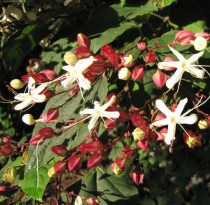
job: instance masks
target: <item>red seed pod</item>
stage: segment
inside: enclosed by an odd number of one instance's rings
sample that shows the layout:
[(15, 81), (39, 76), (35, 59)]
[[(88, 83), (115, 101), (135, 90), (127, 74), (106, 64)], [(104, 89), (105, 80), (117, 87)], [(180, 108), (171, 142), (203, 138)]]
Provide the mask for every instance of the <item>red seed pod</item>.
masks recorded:
[(144, 173), (142, 169), (137, 165), (136, 167), (132, 172), (132, 179), (134, 182), (135, 183), (138, 185), (142, 183), (143, 183), (144, 175)]
[(58, 156), (61, 156), (65, 157), (67, 155), (68, 151), (64, 145), (57, 145), (52, 147), (51, 146), (51, 150)]
[(54, 120), (58, 118), (59, 114), (59, 109), (57, 108), (50, 108), (47, 113), (45, 113), (41, 115), (44, 120), (43, 122), (51, 122), (49, 121)]
[(44, 71), (40, 71), (40, 73), (44, 74), (48, 80), (49, 81), (51, 81), (57, 78), (58, 77), (55, 71), (51, 70), (46, 70)]
[(92, 54), (92, 53), (88, 48), (83, 46), (79, 46), (79, 47), (75, 49), (75, 53), (79, 59), (87, 58), (91, 56)]
[(100, 201), (97, 197), (91, 197), (93, 198), (88, 198), (86, 201), (87, 204), (90, 205), (98, 205)]
[(10, 145), (6, 145), (2, 147), (2, 152), (7, 155), (11, 154), (13, 150), (13, 147)]
[(191, 42), (194, 38), (194, 33), (190, 31), (186, 30), (182, 30), (180, 31), (179, 31), (176, 33), (174, 42), (175, 44), (179, 44), (183, 46), (191, 44), (190, 40)]
[(39, 145), (37, 144), (41, 145), (44, 141), (45, 139), (40, 135), (38, 134), (34, 136), (30, 139), (29, 143), (33, 145)]
[(72, 171), (77, 170), (81, 168), (82, 164), (81, 156), (76, 155), (72, 155), (70, 158), (69, 162), (68, 163), (68, 167), (69, 171)]
[(153, 74), (152, 78), (156, 85), (161, 88), (164, 86), (168, 78), (166, 74), (164, 73), (159, 69), (158, 68), (155, 74)]
[(138, 43), (137, 46), (140, 50), (145, 50), (146, 46), (146, 42), (140, 42), (142, 43)]
[(134, 80), (138, 80), (143, 78), (145, 74), (144, 72), (144, 68), (143, 67), (135, 66), (133, 72), (132, 70), (131, 76)]
[(101, 164), (102, 156), (103, 155), (99, 154), (96, 153), (94, 154), (88, 159), (87, 166), (89, 168), (93, 168), (99, 166)]
[(77, 36), (77, 41), (79, 46), (83, 46), (89, 49), (91, 44), (91, 42), (88, 37), (81, 33), (80, 32)]
[(51, 138), (55, 136), (55, 134), (54, 130), (50, 127), (46, 127), (44, 128), (43, 128), (38, 131), (39, 135), (41, 135), (44, 139)]
[(57, 174), (61, 174), (65, 172), (66, 170), (66, 166), (67, 162), (65, 161), (60, 161), (56, 162), (57, 163), (53, 166), (54, 168), (54, 172)]

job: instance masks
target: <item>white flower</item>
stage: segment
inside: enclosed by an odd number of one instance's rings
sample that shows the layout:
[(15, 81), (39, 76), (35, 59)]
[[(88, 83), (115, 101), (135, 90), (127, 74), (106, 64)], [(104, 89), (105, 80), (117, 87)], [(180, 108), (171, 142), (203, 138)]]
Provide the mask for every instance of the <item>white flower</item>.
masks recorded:
[(155, 122), (152, 124), (155, 126), (163, 126), (168, 125), (168, 130), (165, 140), (165, 142), (170, 145), (175, 138), (176, 126), (176, 124), (194, 124), (197, 120), (198, 119), (196, 114), (192, 114), (188, 116), (184, 116), (190, 112), (188, 111), (182, 115), (181, 114), (188, 100), (186, 97), (185, 99), (181, 100), (178, 105), (175, 111), (173, 112), (164, 104), (162, 100), (157, 100), (156, 103), (157, 108), (163, 113), (165, 114), (166, 118)]
[(62, 68), (68, 72), (66, 75), (66, 79), (61, 82), (62, 85), (66, 88), (67, 88), (73, 83), (74, 83), (76, 80), (80, 88), (82, 88), (85, 90), (87, 90), (91, 88), (91, 82), (87, 79), (85, 78), (83, 74), (86, 70), (96, 59), (92, 56), (88, 57), (90, 58), (79, 60), (74, 66), (68, 65)]
[(170, 47), (169, 47), (170, 49), (179, 60), (179, 61), (164, 62), (160, 62), (158, 65), (158, 66), (160, 69), (164, 69), (166, 67), (176, 67), (177, 69), (176, 71), (171, 78), (166, 81), (166, 85), (169, 89), (173, 88), (175, 84), (181, 80), (182, 76), (185, 71), (198, 78), (200, 78), (204, 77), (205, 71), (200, 69), (195, 66), (198, 66), (192, 63), (195, 63), (204, 53), (205, 52), (200, 52), (191, 56), (190, 58), (186, 60), (184, 57), (182, 57), (184, 56), (174, 49)]
[(32, 77), (29, 77), (28, 86), (28, 93), (22, 93), (18, 94), (14, 97), (16, 101), (17, 100), (22, 102), (18, 104), (14, 107), (15, 110), (19, 110), (23, 109), (28, 106), (32, 103), (40, 103), (45, 101), (46, 97), (44, 94), (40, 94), (40, 92), (42, 92), (48, 84), (44, 83), (39, 86), (36, 89), (35, 86), (36, 82), (35, 81)]
[(103, 105), (101, 105), (101, 103), (97, 101), (94, 102), (94, 109), (85, 109), (79, 113), (82, 115), (86, 114), (90, 114), (92, 117), (89, 123), (88, 127), (89, 131), (93, 129), (96, 123), (100, 116), (101, 118), (105, 117), (109, 119), (118, 118), (120, 115), (121, 114), (117, 111), (106, 111), (107, 108), (112, 104), (113, 104), (116, 98), (117, 97), (113, 96), (112, 97), (108, 102)]

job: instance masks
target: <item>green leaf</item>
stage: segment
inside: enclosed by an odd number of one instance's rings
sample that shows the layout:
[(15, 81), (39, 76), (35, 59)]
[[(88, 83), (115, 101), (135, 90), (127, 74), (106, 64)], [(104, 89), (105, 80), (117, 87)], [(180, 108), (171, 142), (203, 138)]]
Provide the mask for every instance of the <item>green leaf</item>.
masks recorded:
[(205, 24), (203, 20), (197, 20), (199, 21), (194, 21), (194, 22), (185, 26), (183, 26), (183, 30), (189, 30), (196, 33), (197, 32), (204, 32), (204, 26)]
[(123, 7), (125, 5), (126, 1), (127, 0), (121, 0), (121, 7)]
[[(57, 119), (64, 120), (68, 120), (73, 118), (77, 120), (81, 118), (79, 111), (83, 109), (88, 106), (88, 107), (93, 106), (93, 100), (98, 100), (102, 103), (106, 98), (108, 89), (107, 86), (107, 81), (106, 77), (99, 79), (92, 87), (90, 90), (84, 92), (85, 103), (83, 100), (80, 93), (74, 98), (65, 104), (65, 102), (69, 100), (69, 92), (64, 93), (58, 95), (54, 97), (47, 103), (46, 107), (42, 113), (47, 113), (48, 109), (57, 107), (61, 106), (59, 110), (59, 118)], [(85, 138), (89, 132), (87, 128), (87, 124), (77, 124), (67, 131), (58, 137), (51, 138), (46, 140), (43, 144), (38, 147), (38, 160), (39, 167), (47, 163), (47, 162), (55, 157), (55, 154), (51, 151), (51, 147), (56, 145), (63, 144), (69, 148), (73, 148), (79, 145)], [(26, 176), (35, 170), (37, 161), (36, 146), (31, 145), (29, 148), (27, 166), (26, 164), (25, 174)], [(47, 127), (51, 127), (55, 130), (55, 124), (42, 123), (38, 122), (35, 126), (32, 136), (36, 135), (41, 128)], [(100, 99), (94, 99), (96, 95)]]
[(121, 35), (127, 30), (132, 28), (136, 28), (137, 26), (132, 23), (124, 23), (120, 25), (120, 27), (115, 28), (111, 28), (105, 31), (99, 38), (95, 39), (92, 45), (91, 46), (91, 51), (92, 49), (95, 54), (103, 45), (108, 44), (114, 41), (117, 37)]
[(93, 170), (87, 175), (82, 179), (81, 189), (79, 193), (79, 195), (81, 195), (89, 198), (90, 197), (96, 196), (100, 201), (100, 205), (119, 204), (125, 205), (128, 204), (134, 204), (138, 201), (139, 201), (138, 191), (134, 184), (129, 178), (117, 176), (112, 176), (104, 173), (100, 168), (96, 168), (96, 172), (95, 170)]
[(146, 14), (150, 13), (154, 11), (158, 11), (158, 8), (150, 2), (147, 2), (146, 4), (140, 7), (126, 18), (131, 19), (132, 19), (138, 16), (142, 16)]
[(42, 198), (45, 188), (48, 183), (50, 179), (50, 178), (48, 175), (48, 170), (53, 166), (54, 162), (50, 162), (50, 163), (43, 166), (38, 169), (38, 181), (37, 178), (37, 170), (35, 170), (29, 174), (30, 175), (24, 177), (24, 178), (21, 182), (21, 187), (24, 192), (29, 195), (35, 199), (41, 201), (42, 203)]
[[(40, 22), (36, 24), (30, 25), (29, 25), (22, 30), (21, 33), (19, 33), (17, 37), (12, 38), (12, 37), (3, 45), (2, 49), (2, 53), (1, 53), (5, 66), (11, 70), (13, 70), (14, 74), (18, 67), (22, 62), (24, 58), (40, 41), (43, 38), (49, 33), (48, 26), (50, 22), (50, 20), (46, 21)], [(16, 36), (17, 34), (18, 33), (13, 34)]]
[(170, 5), (174, 2), (177, 2), (177, 0), (162, 0), (161, 6), (162, 8), (166, 7)]

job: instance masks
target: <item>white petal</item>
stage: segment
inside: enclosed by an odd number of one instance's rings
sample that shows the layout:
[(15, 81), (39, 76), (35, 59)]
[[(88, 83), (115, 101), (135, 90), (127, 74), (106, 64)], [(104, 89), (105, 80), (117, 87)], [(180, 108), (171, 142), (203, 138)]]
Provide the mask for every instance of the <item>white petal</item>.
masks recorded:
[(35, 94), (33, 96), (33, 101), (36, 102), (40, 102), (40, 103), (45, 101), (46, 100), (46, 96), (43, 94), (39, 95)]
[(177, 118), (177, 123), (182, 124), (193, 124), (197, 122), (198, 118), (196, 114), (192, 114), (189, 116), (183, 117), (181, 116), (178, 120)]
[(180, 116), (182, 112), (183, 111), (185, 106), (188, 101), (188, 99), (186, 98), (182, 100), (181, 100), (178, 105), (174, 113), (175, 116)]
[(171, 78), (166, 81), (166, 86), (170, 89), (172, 89), (176, 83), (180, 80), (181, 80), (182, 76), (184, 72), (184, 69), (180, 68), (178, 68)]
[(188, 72), (192, 75), (198, 78), (203, 78), (205, 74), (205, 70), (194, 67), (191, 67), (187, 70), (186, 71)]
[(30, 77), (29, 76), (28, 87), (29, 92), (32, 88), (32, 90), (35, 89), (36, 80), (35, 82), (34, 78)]
[(100, 116), (103, 117), (105, 117), (109, 119), (116, 118), (118, 118), (120, 115), (121, 114), (117, 111), (102, 111), (101, 113), (100, 111)]
[(204, 53), (203, 51), (201, 52), (200, 52), (191, 56), (187, 61), (187, 63), (191, 64), (197, 61)]
[(90, 131), (94, 128), (97, 121), (99, 117), (100, 116), (92, 116), (92, 117), (89, 123), (88, 127), (89, 131)]
[(44, 83), (42, 84), (35, 89), (33, 90), (31, 90), (31, 94), (39, 94), (41, 92), (47, 87), (48, 83)]
[(23, 109), (31, 104), (32, 100), (32, 98), (28, 98), (22, 102), (18, 104), (14, 107), (15, 110), (19, 110)]
[(17, 95), (13, 98), (20, 101), (26, 100), (25, 99), (30, 95), (28, 93), (21, 93)]
[(76, 78), (73, 76), (68, 76), (65, 80), (61, 81), (61, 85), (62, 84), (64, 88), (68, 88), (74, 81), (75, 83)]
[(158, 68), (163, 69), (165, 69), (165, 67), (173, 67), (178, 68), (182, 66), (182, 62), (178, 61), (172, 61), (168, 62), (162, 62), (158, 63)]
[(88, 57), (90, 58), (80, 60), (75, 64), (75, 68), (76, 68), (78, 72), (83, 73), (96, 59), (92, 56)]
[(164, 126), (169, 124), (170, 122), (171, 121), (167, 118), (157, 121), (153, 122), (152, 124), (155, 126)]
[(80, 111), (80, 115), (91, 114), (89, 115), (94, 115), (95, 111), (95, 109), (85, 109), (82, 111)]
[(179, 60), (180, 61), (185, 61), (186, 60), (181, 53), (180, 53), (176, 50), (171, 47), (169, 47), (170, 49)]
[(82, 73), (78, 73), (77, 77), (79, 86), (85, 90), (89, 90), (91, 87), (91, 82), (87, 79), (84, 77)]
[(100, 109), (102, 110), (106, 110), (109, 106), (115, 102), (116, 98), (117, 97), (113, 95), (109, 101), (102, 106), (101, 107)]
[(156, 105), (158, 109), (168, 117), (171, 117), (172, 115), (172, 113), (169, 109), (164, 103), (163, 101), (159, 99), (160, 100), (156, 100)]
[(65, 66), (64, 66), (61, 68), (67, 71), (67, 72), (71, 72), (74, 67), (69, 65)]
[(175, 138), (176, 127), (176, 123), (170, 123), (168, 127), (168, 131), (165, 139), (165, 142), (170, 145), (171, 143)]

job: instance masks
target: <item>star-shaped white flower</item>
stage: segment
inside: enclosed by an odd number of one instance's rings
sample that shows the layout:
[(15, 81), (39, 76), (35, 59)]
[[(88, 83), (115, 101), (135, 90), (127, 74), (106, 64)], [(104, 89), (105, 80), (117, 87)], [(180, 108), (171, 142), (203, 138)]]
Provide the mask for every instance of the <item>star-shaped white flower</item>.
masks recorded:
[(176, 71), (171, 78), (166, 81), (166, 85), (169, 89), (173, 88), (175, 84), (181, 80), (182, 76), (185, 71), (198, 78), (203, 78), (205, 73), (205, 70), (202, 70), (196, 67), (197, 65), (193, 64), (204, 54), (204, 52), (200, 52), (191, 56), (189, 59), (185, 59), (182, 54), (177, 51), (171, 47), (169, 47), (170, 49), (173, 53), (179, 60), (179, 61), (164, 62), (160, 62), (158, 65), (158, 66), (160, 69), (164, 69), (166, 67), (174, 67), (178, 69)]
[(92, 116), (92, 117), (89, 123), (88, 127), (89, 131), (93, 129), (96, 123), (100, 116), (101, 118), (105, 117), (109, 119), (118, 118), (120, 115), (121, 114), (117, 111), (106, 111), (107, 108), (112, 104), (113, 104), (116, 98), (117, 97), (113, 96), (112, 97), (108, 102), (103, 105), (101, 105), (101, 103), (97, 101), (94, 102), (94, 109), (85, 109), (79, 113), (82, 115), (87, 114), (88, 114)]
[(66, 88), (67, 88), (73, 83), (74, 83), (76, 80), (80, 88), (82, 88), (85, 90), (87, 90), (91, 88), (91, 82), (87, 79), (85, 78), (83, 74), (86, 70), (96, 59), (92, 56), (88, 57), (90, 58), (79, 60), (74, 66), (68, 65), (62, 68), (68, 72), (66, 75), (66, 79), (61, 82), (62, 85)]
[(181, 100), (178, 105), (175, 111), (173, 112), (166, 106), (162, 100), (156, 100), (156, 105), (159, 110), (163, 113), (165, 114), (166, 118), (155, 122), (152, 124), (155, 126), (163, 126), (168, 125), (168, 130), (165, 140), (165, 142), (170, 145), (175, 138), (176, 126), (176, 124), (194, 124), (197, 120), (198, 119), (196, 114), (192, 114), (188, 116), (184, 116), (186, 115), (190, 112), (188, 111), (182, 115), (181, 114), (188, 100), (186, 97), (185, 99)]
[(29, 76), (28, 87), (28, 93), (22, 93), (18, 94), (13, 98), (16, 100), (21, 101), (21, 103), (17, 104), (14, 108), (15, 110), (19, 110), (23, 109), (31, 104), (35, 102), (36, 103), (40, 103), (45, 101), (46, 97), (44, 94), (40, 94), (45, 88), (48, 84), (46, 83), (41, 84), (41, 85), (36, 88), (35, 87), (36, 82), (35, 82), (34, 78), (30, 77)]

